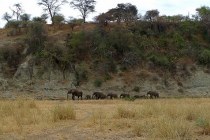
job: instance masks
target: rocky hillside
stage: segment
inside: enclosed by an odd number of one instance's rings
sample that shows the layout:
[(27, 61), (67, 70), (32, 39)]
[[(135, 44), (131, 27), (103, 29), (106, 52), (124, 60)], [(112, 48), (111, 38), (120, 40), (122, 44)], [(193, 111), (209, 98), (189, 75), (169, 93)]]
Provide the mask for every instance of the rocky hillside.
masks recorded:
[(90, 94), (94, 91), (115, 92), (119, 94), (124, 92), (128, 92), (133, 95), (138, 94), (142, 95), (151, 90), (159, 91), (162, 97), (187, 96), (209, 96), (210, 82), (209, 68), (210, 58), (210, 52), (209, 47), (210, 43), (209, 36), (209, 27), (199, 22), (187, 20), (182, 22), (168, 22), (164, 21), (152, 22), (141, 21), (129, 24), (119, 24), (111, 23), (107, 25), (102, 25), (98, 23), (92, 23), (78, 24), (73, 27), (69, 25), (46, 25), (42, 23), (33, 22), (24, 27), (15, 28), (11, 27), (0, 30), (0, 74), (1, 98), (15, 97), (21, 94), (26, 95), (31, 95), (37, 98), (65, 98), (67, 89), (75, 87), (84, 90), (85, 94)]

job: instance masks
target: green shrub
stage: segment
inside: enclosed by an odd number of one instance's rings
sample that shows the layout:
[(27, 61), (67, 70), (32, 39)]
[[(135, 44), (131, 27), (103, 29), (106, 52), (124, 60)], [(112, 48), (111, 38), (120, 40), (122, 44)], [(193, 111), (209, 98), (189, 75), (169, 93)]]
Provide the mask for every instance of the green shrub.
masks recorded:
[(88, 79), (88, 72), (84, 69), (86, 68), (80, 67), (77, 69), (76, 68), (75, 75), (75, 82), (77, 83), (76, 86), (79, 86), (81, 82), (87, 81)]
[(37, 22), (33, 22), (29, 24), (28, 23), (27, 36), (25, 40), (25, 42), (29, 47), (27, 51), (27, 54), (34, 53), (32, 54), (36, 54), (38, 55), (42, 49), (43, 49), (45, 44), (44, 43), (46, 42), (47, 38), (47, 33), (44, 27), (44, 24)]
[(153, 54), (149, 56), (148, 59), (148, 60), (152, 61), (155, 65), (159, 66), (168, 67), (171, 65), (169, 58), (166, 56), (159, 55)]
[(202, 129), (201, 133), (207, 135), (209, 135), (210, 133), (210, 124), (208, 120), (204, 118), (201, 117), (196, 120), (196, 125), (202, 128)]
[(113, 79), (112, 78), (112, 76), (110, 74), (106, 73), (104, 79), (105, 81)]
[(102, 85), (102, 80), (100, 79), (96, 79), (94, 82), (94, 86), (97, 87), (101, 87)]
[(63, 23), (65, 19), (63, 15), (56, 15), (53, 17), (53, 21), (55, 24), (59, 24)]
[(199, 55), (199, 61), (200, 63), (205, 65), (210, 63), (210, 50), (204, 49)]

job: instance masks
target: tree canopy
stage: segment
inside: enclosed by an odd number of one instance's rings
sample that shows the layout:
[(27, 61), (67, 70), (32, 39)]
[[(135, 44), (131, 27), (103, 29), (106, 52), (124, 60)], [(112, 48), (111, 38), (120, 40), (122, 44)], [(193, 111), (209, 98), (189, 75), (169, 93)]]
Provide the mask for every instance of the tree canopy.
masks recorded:
[(53, 24), (54, 24), (53, 17), (59, 12), (62, 5), (68, 2), (66, 1), (68, 0), (37, 0), (39, 1), (38, 4), (38, 5), (43, 6), (43, 10), (49, 15), (50, 15), (50, 16), (52, 23)]
[(70, 3), (70, 5), (74, 8), (79, 10), (83, 19), (84, 23), (86, 22), (86, 19), (89, 13), (91, 13), (95, 11), (95, 7), (96, 1), (94, 0), (72, 0)]

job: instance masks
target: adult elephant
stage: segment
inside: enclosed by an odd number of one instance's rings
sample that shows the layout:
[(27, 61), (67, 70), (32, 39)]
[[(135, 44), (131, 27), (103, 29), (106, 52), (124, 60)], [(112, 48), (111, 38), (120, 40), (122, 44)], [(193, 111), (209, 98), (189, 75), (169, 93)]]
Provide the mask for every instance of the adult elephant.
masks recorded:
[(118, 98), (117, 94), (112, 93), (108, 93), (107, 96), (108, 97), (111, 99), (116, 98)]
[(72, 89), (68, 91), (67, 94), (67, 101), (70, 94), (72, 94), (72, 100), (75, 100), (75, 96), (79, 97), (78, 98), (78, 101), (80, 97), (82, 101), (82, 98), (83, 92), (76, 89)]
[(149, 91), (148, 93), (147, 91), (147, 96), (152, 99), (154, 97), (155, 98), (159, 98), (159, 93), (155, 91)]
[(101, 92), (94, 92), (92, 95), (92, 99), (105, 99), (106, 97), (106, 95)]
[(120, 95), (120, 98), (130, 98), (130, 95), (125, 93), (124, 93)]

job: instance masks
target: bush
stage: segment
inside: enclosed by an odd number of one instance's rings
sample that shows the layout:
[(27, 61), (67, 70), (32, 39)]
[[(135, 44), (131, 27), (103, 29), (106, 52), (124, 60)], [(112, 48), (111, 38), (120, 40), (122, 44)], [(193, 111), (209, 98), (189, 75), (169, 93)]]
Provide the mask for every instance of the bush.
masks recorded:
[(165, 56), (153, 54), (151, 55), (147, 58), (155, 64), (155, 65), (159, 66), (168, 67), (169, 69), (170, 63), (171, 65), (169, 58)]
[(209, 135), (210, 133), (210, 124), (208, 120), (204, 118), (201, 118), (201, 117), (196, 120), (196, 125), (202, 128), (202, 132), (200, 133), (207, 135)]
[(16, 29), (20, 27), (22, 22), (20, 21), (12, 20), (8, 22), (5, 26), (5, 28), (16, 28)]
[(53, 23), (58, 24), (60, 24), (64, 22), (64, 20), (65, 20), (63, 15), (55, 15), (53, 18)]
[(200, 63), (205, 65), (210, 64), (210, 50), (204, 49), (199, 55), (199, 61)]
[(34, 54), (39, 54), (44, 47), (43, 48), (45, 41), (46, 43), (47, 38), (47, 34), (45, 28), (44, 29), (44, 24), (39, 22), (33, 22), (29, 24), (27, 32), (26, 43), (29, 47), (27, 51), (27, 54), (33, 53)]
[(94, 82), (94, 86), (97, 87), (101, 87), (102, 85), (102, 80), (100, 79), (96, 79)]
[(79, 67), (81, 68), (76, 69), (75, 74), (75, 78), (76, 86), (78, 86), (82, 83), (80, 82), (83, 82), (88, 80), (88, 72), (84, 69), (86, 68)]

